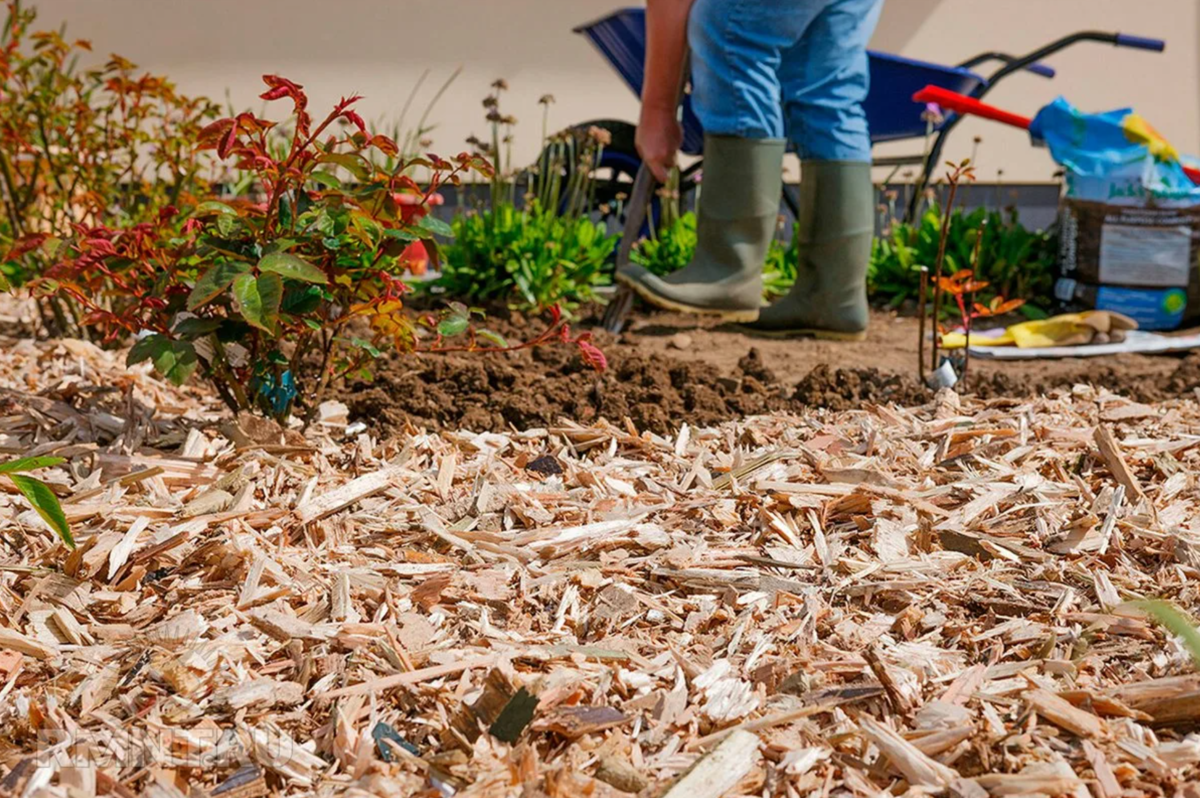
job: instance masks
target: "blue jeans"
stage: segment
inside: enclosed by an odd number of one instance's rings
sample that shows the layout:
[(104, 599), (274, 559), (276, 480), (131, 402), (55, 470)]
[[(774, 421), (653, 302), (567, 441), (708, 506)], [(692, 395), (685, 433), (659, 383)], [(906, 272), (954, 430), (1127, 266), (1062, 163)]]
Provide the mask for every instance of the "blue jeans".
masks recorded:
[(866, 44), (876, 25), (883, 0), (696, 0), (690, 14), (688, 37), (692, 53), (692, 105), (706, 133), (751, 138), (780, 138), (786, 135), (803, 159), (870, 161), (870, 140), (862, 103), (867, 94), (869, 81)]

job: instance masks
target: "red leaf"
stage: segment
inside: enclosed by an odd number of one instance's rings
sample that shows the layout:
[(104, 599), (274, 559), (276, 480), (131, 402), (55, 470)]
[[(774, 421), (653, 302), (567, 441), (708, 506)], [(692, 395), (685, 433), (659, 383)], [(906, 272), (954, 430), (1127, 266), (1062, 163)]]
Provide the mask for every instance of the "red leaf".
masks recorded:
[(118, 254), (116, 249), (112, 243), (105, 239), (97, 238), (89, 239), (84, 242), (90, 252), (105, 256), (114, 256)]
[(236, 122), (233, 122), (222, 138), (217, 148), (218, 156), (223, 159), (227, 158), (232, 150), (236, 141), (238, 129)]
[(290, 90), (285, 86), (277, 86), (259, 95), (261, 100), (272, 101), (284, 98), (290, 95)]
[(582, 360), (598, 372), (604, 371), (607, 367), (607, 359), (603, 352), (588, 340), (586, 334), (576, 341)]
[(273, 89), (278, 88), (285, 88), (291, 92), (299, 93), (303, 88), (303, 86), (283, 77), (276, 75), (267, 74), (262, 76), (264, 83), (269, 87)]
[(7, 260), (17, 258), (41, 246), (48, 237), (48, 234), (29, 234), (17, 239), (2, 260)]
[(235, 124), (234, 119), (230, 118), (225, 118), (216, 121), (206, 126), (198, 133), (197, 138), (198, 143), (203, 147), (208, 148), (215, 147), (222, 138), (224, 133)]
[(394, 140), (387, 136), (380, 134), (376, 134), (371, 140), (371, 144), (385, 154), (393, 157), (399, 153), (399, 149)]

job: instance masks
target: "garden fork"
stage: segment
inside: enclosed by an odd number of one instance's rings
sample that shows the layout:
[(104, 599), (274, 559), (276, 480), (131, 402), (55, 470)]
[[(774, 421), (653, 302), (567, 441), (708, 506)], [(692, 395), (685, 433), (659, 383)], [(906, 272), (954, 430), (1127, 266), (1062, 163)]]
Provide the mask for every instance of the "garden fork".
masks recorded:
[[(632, 250), (640, 234), (650, 206), (653, 191), (658, 183), (644, 161), (639, 167), (626, 208), (625, 221), (615, 267), (618, 271), (629, 264)], [(635, 293), (628, 287), (621, 284), (607, 306), (601, 321), (602, 328), (616, 335), (622, 330), (634, 303)], [(682, 99), (689, 74), (688, 70), (683, 68), (675, 97), (677, 107)], [(683, 60), (685, 67), (690, 61), (690, 50), (684, 49)]]
[[(624, 226), (616, 261), (616, 270), (620, 270), (629, 264), (632, 250), (641, 232), (656, 181), (647, 165), (643, 162), (638, 169), (626, 209)], [(635, 294), (628, 286), (620, 285), (605, 310), (601, 323), (603, 329), (614, 334), (620, 333), (632, 309)]]

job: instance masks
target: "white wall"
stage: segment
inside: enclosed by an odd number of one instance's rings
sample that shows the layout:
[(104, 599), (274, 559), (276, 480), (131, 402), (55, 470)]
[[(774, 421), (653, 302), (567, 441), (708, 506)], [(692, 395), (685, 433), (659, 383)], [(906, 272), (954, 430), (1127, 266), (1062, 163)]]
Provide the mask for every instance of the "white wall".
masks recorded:
[[(466, 135), (486, 133), (480, 101), (494, 77), (505, 77), (513, 90), (504, 100), (505, 111), (518, 116), (517, 158), (532, 159), (540, 137), (540, 95), (553, 93), (552, 127), (600, 117), (635, 118), (637, 102), (584, 39), (570, 32), (572, 27), (623, 5), (611, 0), (77, 0), (40, 0), (41, 21), (47, 28), (68, 20), (71, 36), (92, 39), (97, 56), (117, 51), (149, 70), (169, 75), (186, 91), (223, 99), (227, 88), (234, 105), (259, 108), (260, 74), (275, 71), (307, 86), (315, 113), (344, 94), (363, 93), (362, 115), (370, 119), (394, 117), (414, 83), (427, 67), (432, 73), (415, 105), (417, 109), (459, 64), (465, 69), (436, 110), (435, 150), (447, 154), (463, 149)], [(1029, 114), (1060, 93), (1089, 111), (1133, 104), (1183, 151), (1200, 152), (1200, 2), (1189, 0), (888, 0), (873, 47), (923, 59), (951, 63), (983, 50), (1022, 51), (1083, 27), (1167, 38), (1168, 50), (1161, 55), (1084, 43), (1051, 59), (1060, 75), (1051, 82), (1034, 76), (1013, 76), (988, 97), (993, 103)], [(958, 158), (968, 154), (974, 134), (984, 136), (979, 179), (993, 179), (995, 166), (1003, 165), (1006, 181), (1046, 181), (1053, 170), (1046, 152), (1030, 149), (1025, 133), (971, 120), (958, 128), (947, 155)]]

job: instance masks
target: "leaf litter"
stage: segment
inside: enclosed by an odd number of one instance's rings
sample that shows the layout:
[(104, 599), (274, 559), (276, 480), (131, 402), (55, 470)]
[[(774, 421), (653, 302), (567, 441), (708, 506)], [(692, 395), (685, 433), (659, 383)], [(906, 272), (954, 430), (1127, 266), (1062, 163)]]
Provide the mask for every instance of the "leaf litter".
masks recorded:
[(543, 796), (1066, 795), (1195, 795), (1200, 766), (1200, 680), (1185, 648), (1147, 614), (1146, 601), (1162, 599), (1195, 613), (1200, 549), (1196, 473), (1200, 408), (1192, 398), (1141, 405), (1086, 384), (1033, 399), (978, 400), (943, 392), (924, 405), (770, 415), (658, 435), (624, 420), (571, 423), (510, 433), (421, 432), (379, 441), (330, 402), (304, 432), (253, 418), (229, 419), (203, 390), (175, 388), (87, 343), (16, 341), (0, 348), (0, 444), (9, 455), (65, 457), (65, 464), (39, 472), (61, 499), (79, 548), (69, 551), (12, 489), (0, 495), (0, 794), (19, 796), (249, 796), (270, 795)]

